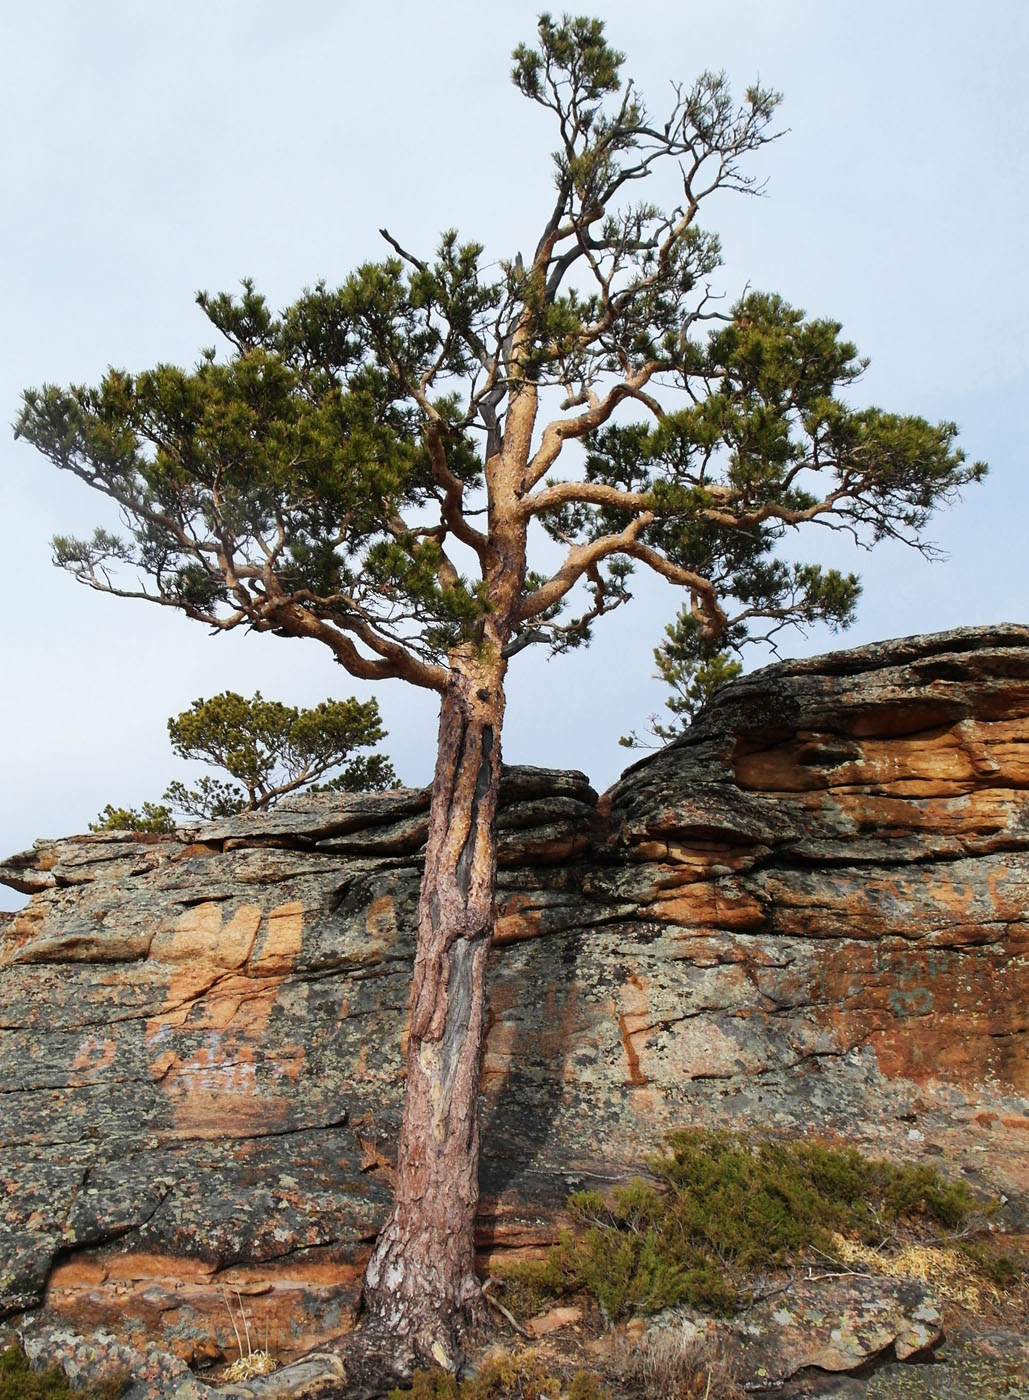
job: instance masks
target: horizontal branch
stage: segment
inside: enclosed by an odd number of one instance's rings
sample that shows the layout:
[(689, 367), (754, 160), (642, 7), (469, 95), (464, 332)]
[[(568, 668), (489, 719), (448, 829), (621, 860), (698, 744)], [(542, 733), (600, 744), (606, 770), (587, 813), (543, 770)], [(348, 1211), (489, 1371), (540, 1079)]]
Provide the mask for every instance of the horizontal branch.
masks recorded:
[(329, 647), (339, 662), (351, 674), (360, 679), (373, 680), (400, 678), (420, 687), (442, 692), (448, 682), (445, 668), (424, 662), (401, 643), (390, 641), (376, 634), (370, 626), (357, 620), (348, 621), (348, 628), (370, 649), (378, 653), (378, 661), (364, 656), (341, 626), (318, 617), (298, 603), (286, 600), (268, 608), (263, 630), (272, 628), (286, 635), (313, 637)]

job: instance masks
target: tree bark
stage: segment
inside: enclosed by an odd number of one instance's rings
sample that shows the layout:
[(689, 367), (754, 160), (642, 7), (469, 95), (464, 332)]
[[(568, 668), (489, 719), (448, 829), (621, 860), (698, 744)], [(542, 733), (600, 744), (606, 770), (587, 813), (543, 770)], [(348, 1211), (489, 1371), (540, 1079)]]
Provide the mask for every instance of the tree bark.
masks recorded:
[(441, 703), (438, 754), (419, 907), (417, 944), (411, 994), (405, 1102), (398, 1150), (395, 1206), (374, 1248), (365, 1279), (366, 1326), (385, 1329), (411, 1358), (449, 1366), (457, 1361), (456, 1328), (461, 1316), (477, 1310), (481, 1290), (475, 1273), (474, 1225), (478, 1194), (478, 1101), (486, 1004), (486, 966), (493, 927), (496, 868), (496, 813), (499, 790), (504, 664), (497, 647), (488, 644), (463, 647), (451, 656), (451, 675)]

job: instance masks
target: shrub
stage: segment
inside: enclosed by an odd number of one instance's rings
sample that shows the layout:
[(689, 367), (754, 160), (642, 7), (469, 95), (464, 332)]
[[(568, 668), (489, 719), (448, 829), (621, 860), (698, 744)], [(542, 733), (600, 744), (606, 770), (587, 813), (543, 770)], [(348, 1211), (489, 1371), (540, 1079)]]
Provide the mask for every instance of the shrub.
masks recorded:
[(881, 1240), (893, 1221), (923, 1217), (949, 1229), (964, 1221), (975, 1203), (965, 1183), (949, 1183), (928, 1167), (895, 1165), (817, 1143), (768, 1139), (744, 1140), (726, 1133), (680, 1130), (669, 1135), (667, 1152), (648, 1161), (659, 1187), (638, 1179), (606, 1196), (596, 1191), (576, 1193), (567, 1202), (574, 1223), (542, 1261), (517, 1265), (505, 1273), (509, 1306), (525, 1317), (550, 1298), (575, 1291), (590, 1294), (610, 1320), (684, 1303), (716, 1315), (730, 1313), (740, 1300), (740, 1277), (749, 1270), (780, 1266), (816, 1250), (831, 1252), (834, 1231), (866, 1241)]

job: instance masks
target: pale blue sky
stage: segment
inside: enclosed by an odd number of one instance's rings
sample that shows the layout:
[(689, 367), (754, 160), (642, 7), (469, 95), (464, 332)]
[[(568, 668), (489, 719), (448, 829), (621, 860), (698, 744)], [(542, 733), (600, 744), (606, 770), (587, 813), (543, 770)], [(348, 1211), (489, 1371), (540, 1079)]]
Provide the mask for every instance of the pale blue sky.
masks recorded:
[[(178, 0), (174, 5), (36, 0), (1, 17), (0, 162), (6, 209), (0, 232), (5, 330), (0, 359), (5, 420), (14, 419), (20, 389), (44, 380), (94, 382), (111, 363), (135, 369), (163, 360), (190, 363), (212, 336), (192, 300), (197, 289), (230, 289), (247, 274), (279, 305), (322, 276), (331, 282), (383, 249), (376, 231), (384, 223), (409, 246), (430, 252), (440, 229), (454, 225), (499, 257), (532, 247), (550, 195), (547, 118), (509, 86), (509, 50), (534, 32), (536, 4), (325, 0)], [(992, 476), (934, 528), (950, 562), (931, 567), (898, 548), (857, 560), (867, 585), (857, 626), (838, 640), (821, 632), (783, 642), (787, 655), (958, 625), (1024, 619), (1027, 492), (1023, 465), (1029, 311), (1026, 277), (1029, 7), (1016, 0), (970, 6), (946, 0), (775, 0), (620, 4), (594, 3), (654, 112), (664, 106), (669, 81), (724, 67), (739, 88), (756, 78), (783, 91), (785, 137), (761, 157), (768, 197), (724, 202), (713, 219), (725, 245), (724, 287), (777, 290), (812, 314), (836, 316), (873, 364), (854, 397), (960, 423), (968, 454), (991, 462)], [(84, 531), (103, 517), (100, 500), (9, 436), (0, 439), (0, 501), (4, 519), (0, 848), (6, 855), (40, 837), (80, 832), (107, 801), (136, 805), (182, 774), (167, 745), (165, 717), (227, 687), (303, 703), (360, 690), (318, 647), (264, 637), (217, 637), (165, 611), (91, 594), (49, 565), (49, 536)], [(606, 787), (628, 757), (616, 738), (662, 704), (650, 654), (678, 600), (656, 583), (600, 630), (592, 650), (553, 662), (522, 654), (511, 668), (506, 759), (582, 768)], [(429, 779), (436, 737), (433, 702), (395, 683), (378, 691), (396, 767), (412, 783)]]

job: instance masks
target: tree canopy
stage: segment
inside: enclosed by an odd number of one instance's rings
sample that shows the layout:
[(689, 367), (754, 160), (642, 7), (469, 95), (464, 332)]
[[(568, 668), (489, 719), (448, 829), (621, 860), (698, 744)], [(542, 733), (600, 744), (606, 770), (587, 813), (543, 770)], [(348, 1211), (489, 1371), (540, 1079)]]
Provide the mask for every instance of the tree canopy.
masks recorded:
[[(238, 627), (320, 639), (353, 674), (444, 688), (448, 651), (498, 609), (487, 469), (519, 441), (521, 461), (511, 509), (520, 537), (537, 521), (565, 551), (558, 568), (526, 572), (504, 606), (507, 649), (538, 641), (559, 649), (588, 638), (594, 619), (629, 600), (631, 569), (642, 564), (689, 591), (691, 612), (706, 639), (819, 619), (845, 625), (859, 593), (856, 577), (810, 563), (788, 564), (774, 552), (786, 532), (815, 521), (868, 542), (897, 537), (926, 549), (921, 535), (933, 509), (983, 472), (954, 447), (955, 425), (849, 405), (845, 396), (866, 364), (832, 319), (809, 319), (775, 295), (749, 291), (726, 312), (710, 288), (721, 247), (697, 222), (702, 203), (717, 190), (754, 190), (741, 162), (768, 141), (778, 95), (754, 86), (735, 104), (724, 75), (707, 74), (677, 94), (666, 118), (652, 120), (595, 21), (542, 18), (539, 48), (515, 51), (514, 83), (557, 124), (556, 200), (530, 261), (484, 262), (482, 247), (448, 232), (427, 261), (383, 233), (397, 255), (359, 268), (336, 289), (320, 283), (277, 315), (248, 281), (240, 294), (197, 298), (225, 351), (208, 350), (194, 369), (111, 370), (99, 386), (29, 390), (17, 428), (55, 463), (111, 498), (124, 514), (125, 530), (54, 540), (56, 562), (92, 588), (173, 607), (219, 631)], [(682, 168), (681, 200), (667, 212), (630, 196), (664, 159)], [(531, 443), (524, 435), (542, 403), (557, 409)], [(587, 593), (581, 612), (567, 615), (576, 583)]]

